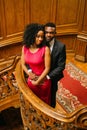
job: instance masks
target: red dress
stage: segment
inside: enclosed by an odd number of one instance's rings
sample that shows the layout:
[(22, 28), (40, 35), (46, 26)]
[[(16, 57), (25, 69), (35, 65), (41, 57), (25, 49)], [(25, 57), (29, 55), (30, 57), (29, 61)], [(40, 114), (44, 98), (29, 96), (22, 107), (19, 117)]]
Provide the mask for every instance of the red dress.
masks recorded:
[[(45, 47), (39, 48), (38, 49), (36, 52), (32, 53), (29, 49), (29, 48), (24, 47), (24, 56), (26, 64), (30, 65), (29, 66), (32, 70), (32, 72), (39, 76), (40, 76), (42, 72), (43, 72), (45, 68), (44, 60), (45, 52), (45, 48), (47, 47), (43, 46)], [(30, 89), (41, 99), (46, 103), (50, 105), (51, 93), (51, 80), (47, 79), (45, 79), (42, 85), (37, 85), (37, 86), (32, 84), (30, 79), (29, 76), (27, 82)]]

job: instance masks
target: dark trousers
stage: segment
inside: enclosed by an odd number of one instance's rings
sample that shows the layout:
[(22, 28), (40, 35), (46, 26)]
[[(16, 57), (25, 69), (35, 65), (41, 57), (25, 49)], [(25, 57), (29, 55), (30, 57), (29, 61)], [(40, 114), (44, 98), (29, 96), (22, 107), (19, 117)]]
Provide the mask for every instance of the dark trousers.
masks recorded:
[(55, 108), (56, 104), (56, 97), (57, 87), (57, 83), (52, 83), (51, 90), (51, 107)]

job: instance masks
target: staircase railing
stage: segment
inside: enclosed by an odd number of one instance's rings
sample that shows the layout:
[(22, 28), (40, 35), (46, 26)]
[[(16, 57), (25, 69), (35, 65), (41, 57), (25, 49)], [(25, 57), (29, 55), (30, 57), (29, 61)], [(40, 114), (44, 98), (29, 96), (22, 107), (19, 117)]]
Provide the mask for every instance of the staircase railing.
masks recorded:
[(80, 130), (80, 128), (86, 130), (87, 128), (87, 106), (82, 106), (80, 107), (76, 110), (71, 113), (64, 113), (59, 111), (54, 108), (51, 107), (38, 98), (29, 88), (27, 85), (25, 76), (24, 75), (21, 65), (20, 61), (19, 61), (16, 67), (16, 78), (20, 93), (20, 102), (21, 114), (25, 130)]
[[(13, 62), (9, 65), (3, 69), (0, 70), (0, 111), (4, 110), (10, 107), (20, 107), (19, 103), (20, 105), (19, 94), (18, 87), (15, 77), (15, 68), (18, 61), (20, 57), (21, 56), (16, 56), (13, 60)], [(8, 60), (7, 63), (8, 65)]]

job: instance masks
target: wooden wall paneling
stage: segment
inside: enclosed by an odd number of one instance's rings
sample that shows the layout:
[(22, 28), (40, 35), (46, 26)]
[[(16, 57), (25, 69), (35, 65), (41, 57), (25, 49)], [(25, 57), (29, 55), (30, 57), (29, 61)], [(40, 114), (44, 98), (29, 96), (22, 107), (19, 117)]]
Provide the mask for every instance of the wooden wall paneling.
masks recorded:
[(66, 34), (64, 35), (73, 34), (78, 34), (79, 26), (81, 21), (78, 20), (81, 20), (84, 7), (84, 0), (58, 0), (57, 4), (56, 7), (57, 5), (57, 10), (55, 16), (56, 14), (56, 20), (55, 22), (57, 26), (57, 32), (59, 35), (63, 35)]
[(4, 16), (3, 18), (4, 14), (4, 10), (2, 9), (4, 9), (3, 5), (3, 1), (1, 0), (0, 1), (0, 40), (3, 40), (4, 35), (5, 31), (4, 24), (5, 26), (4, 20)]
[(56, 15), (55, 17), (55, 21), (57, 28), (57, 36), (58, 36), (62, 37), (60, 38), (62, 42), (63, 41), (66, 45), (66, 48), (68, 52), (75, 52), (75, 40), (77, 36), (79, 30), (80, 30), (82, 23), (83, 18), (82, 20), (84, 10), (85, 0), (72, 0), (74, 1), (70, 0), (57, 0), (56, 5), (56, 10), (57, 8), (55, 15)]
[[(57, 24), (57, 34), (58, 38), (59, 36), (61, 37), (60, 40), (64, 42), (66, 45), (67, 50), (74, 51), (75, 39), (78, 33), (82, 28), (82, 22), (87, 20), (86, 15), (86, 13), (83, 20), (83, 13), (87, 11), (87, 4), (86, 0), (46, 0), (37, 0), (39, 1), (33, 0), (0, 0), (0, 40), (0, 47), (2, 47), (13, 44), (19, 43), (22, 41), (22, 37), (25, 25), (32, 22), (45, 23), (51, 21)], [(86, 25), (86, 22), (84, 22), (84, 26), (83, 30), (86, 31), (85, 29)], [(86, 9), (84, 10), (84, 5)], [(5, 48), (7, 48), (6, 46)]]
[(86, 51), (85, 58), (86, 63), (87, 61), (87, 43), (86, 45), (86, 49), (85, 53)]
[[(0, 12), (0, 38), (1, 40), (3, 36), (2, 29), (2, 21), (1, 23), (2, 17)], [(0, 11), (1, 13), (1, 9), (0, 7)]]
[(87, 62), (87, 0), (85, 0), (84, 11), (82, 21), (81, 27), (78, 33), (76, 43), (75, 55), (75, 59), (85, 62)]
[[(51, 18), (52, 14), (51, 15), (52, 11), (52, 8), (55, 6), (52, 4), (56, 1), (54, 0), (54, 2), (53, 1), (53, 0), (48, 1), (50, 0), (37, 0), (39, 1), (34, 0), (30, 0), (31, 8), (30, 7), (31, 17), (30, 15), (31, 22), (45, 23), (54, 19)], [(55, 16), (55, 11), (54, 14)]]
[(82, 26), (83, 24), (82, 29), (82, 33), (83, 31), (86, 35), (87, 33), (87, 0), (85, 0), (85, 2), (84, 13), (83, 18), (83, 22)]
[(75, 50), (74, 52), (75, 48), (75, 43), (76, 35), (63, 35), (61, 36), (57, 36), (57, 39), (66, 45), (66, 48), (67, 52), (73, 52), (74, 54)]
[(15, 35), (18, 35), (18, 32), (20, 35), (23, 30), (24, 26), (24, 0), (13, 0), (15, 1), (9, 0), (4, 0), (5, 2), (4, 6), (5, 10), (5, 14), (6, 28), (6, 37), (11, 37)]
[(81, 39), (77, 39), (76, 42), (75, 56), (75, 60), (76, 59), (80, 61), (85, 62), (87, 61), (87, 41)]
[(31, 22), (30, 19), (31, 13), (31, 9), (30, 0), (25, 0), (25, 26)]
[(3, 15), (4, 19), (4, 25), (5, 29), (3, 41), (0, 41), (0, 45), (7, 45), (9, 44), (18, 42), (22, 40), (22, 36), (25, 24), (25, 1), (23, 0), (12, 0), (14, 1), (10, 0), (3, 0), (3, 1), (0, 6), (3, 6), (3, 10), (4, 14), (3, 13), (4, 17)]
[[(52, 0), (51, 3), (50, 16), (50, 21), (54, 22), (54, 24), (56, 20), (56, 16), (57, 4), (58, 0)], [(47, 22), (49, 22), (48, 20)]]
[(0, 59), (7, 60), (8, 58), (12, 58), (17, 55), (21, 55), (22, 43), (20, 42), (21, 43), (16, 43), (11, 45), (0, 47)]

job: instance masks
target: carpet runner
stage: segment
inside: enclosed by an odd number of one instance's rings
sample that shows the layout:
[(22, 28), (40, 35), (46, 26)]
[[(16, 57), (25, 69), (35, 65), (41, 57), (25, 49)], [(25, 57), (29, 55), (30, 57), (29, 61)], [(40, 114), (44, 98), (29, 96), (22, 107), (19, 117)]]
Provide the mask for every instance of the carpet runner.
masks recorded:
[(64, 72), (64, 78), (61, 79), (58, 83), (57, 99), (57, 101), (64, 109), (65, 110), (68, 112), (72, 112), (73, 111), (77, 108), (82, 105), (87, 105), (87, 74), (83, 72), (73, 64), (71, 62), (67, 64), (66, 65)]

